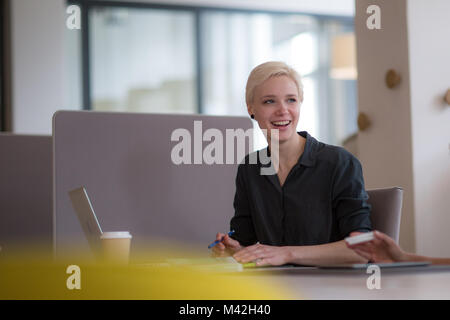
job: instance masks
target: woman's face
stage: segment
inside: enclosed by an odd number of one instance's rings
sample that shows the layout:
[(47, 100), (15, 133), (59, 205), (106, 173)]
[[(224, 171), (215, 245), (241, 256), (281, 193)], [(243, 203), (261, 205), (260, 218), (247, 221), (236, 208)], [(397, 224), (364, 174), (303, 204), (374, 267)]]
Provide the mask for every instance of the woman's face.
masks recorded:
[(297, 136), (296, 129), (299, 117), (300, 107), (300, 103), (298, 91), (296, 84), (292, 79), (286, 76), (276, 76), (268, 79), (254, 89), (254, 95), (252, 104), (248, 109), (249, 113), (254, 115), (261, 129), (267, 129), (268, 141), (270, 138), (270, 129), (279, 129), (279, 144), (294, 138)]

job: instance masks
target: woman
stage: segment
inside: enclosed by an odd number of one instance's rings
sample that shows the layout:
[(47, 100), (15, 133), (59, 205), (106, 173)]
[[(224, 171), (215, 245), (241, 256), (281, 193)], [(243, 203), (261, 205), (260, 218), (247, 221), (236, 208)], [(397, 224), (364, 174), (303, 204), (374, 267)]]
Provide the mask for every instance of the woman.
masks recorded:
[[(294, 263), (304, 265), (320, 265), (364, 262), (365, 260), (348, 248), (342, 240), (353, 231), (365, 232), (371, 230), (370, 207), (366, 201), (368, 197), (364, 188), (361, 166), (358, 160), (342, 148), (324, 144), (311, 137), (307, 132), (296, 132), (303, 95), (301, 79), (296, 71), (282, 62), (268, 62), (258, 66), (250, 73), (246, 88), (246, 102), (249, 115), (255, 120), (266, 135), (269, 146), (267, 152), (278, 169), (275, 175), (261, 175), (262, 162), (258, 151), (258, 164), (248, 164), (249, 155), (239, 166), (236, 181), (236, 192), (234, 202), (235, 214), (231, 221), (231, 229), (236, 232), (231, 236), (218, 233), (215, 240), (224, 240), (213, 248), (215, 254), (221, 256), (230, 254), (241, 263), (255, 261), (258, 266)], [(272, 138), (278, 140), (278, 153), (270, 154), (270, 148), (273, 144)], [(278, 129), (278, 138), (270, 131)]]

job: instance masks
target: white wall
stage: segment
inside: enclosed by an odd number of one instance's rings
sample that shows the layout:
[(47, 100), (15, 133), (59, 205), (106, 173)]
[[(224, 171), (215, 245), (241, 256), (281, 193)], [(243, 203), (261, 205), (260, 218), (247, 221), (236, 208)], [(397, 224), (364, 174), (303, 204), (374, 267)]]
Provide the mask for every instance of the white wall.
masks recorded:
[(413, 158), (414, 193), (417, 249), (418, 253), (436, 256), (450, 256), (450, 234), (448, 230), (450, 226), (450, 125), (450, 106), (443, 101), (443, 96), (450, 86), (450, 0), (409, 0), (407, 9), (408, 18), (410, 81), (412, 124)]
[(41, 0), (37, 1), (25, 0), (13, 0), (11, 5), (12, 53), (12, 100), (13, 108), (12, 114), (13, 133), (51, 134), (51, 119), (54, 112), (62, 107), (64, 103), (63, 84), (63, 59), (64, 41), (63, 34), (65, 26), (64, 14), (65, 10), (64, 0)]

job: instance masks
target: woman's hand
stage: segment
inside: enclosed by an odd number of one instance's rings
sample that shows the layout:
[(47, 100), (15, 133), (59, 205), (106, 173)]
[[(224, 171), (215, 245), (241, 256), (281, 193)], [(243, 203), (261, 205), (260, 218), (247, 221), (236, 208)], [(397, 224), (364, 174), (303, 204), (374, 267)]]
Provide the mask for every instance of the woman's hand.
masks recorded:
[[(356, 253), (372, 262), (379, 263), (388, 263), (406, 261), (408, 260), (408, 254), (401, 249), (394, 240), (385, 234), (378, 231), (374, 231), (374, 239), (368, 242), (353, 245), (349, 245), (346, 241), (348, 247), (356, 252)], [(362, 233), (358, 232), (354, 232), (349, 235), (354, 236)]]
[(228, 236), (228, 234), (217, 233), (216, 238), (216, 240), (222, 240), (222, 241), (215, 245), (212, 249), (212, 253), (214, 257), (224, 257), (231, 256), (243, 248), (238, 241), (233, 239)]
[(247, 247), (241, 250), (232, 256), (239, 262), (242, 263), (255, 262), (257, 266), (263, 266), (270, 265), (274, 266), (283, 265), (289, 262), (291, 254), (289, 247), (284, 247), (264, 245), (258, 243)]

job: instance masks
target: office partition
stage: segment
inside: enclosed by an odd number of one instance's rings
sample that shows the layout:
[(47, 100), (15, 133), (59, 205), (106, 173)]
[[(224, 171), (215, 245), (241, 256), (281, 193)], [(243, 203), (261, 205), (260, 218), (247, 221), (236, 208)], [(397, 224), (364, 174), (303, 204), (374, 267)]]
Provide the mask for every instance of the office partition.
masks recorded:
[[(234, 215), (233, 204), (238, 158), (231, 164), (226, 164), (226, 131), (241, 129), (245, 131), (252, 128), (251, 120), (245, 117), (229, 117), (190, 115), (126, 113), (82, 111), (64, 111), (55, 113), (53, 121), (54, 147), (54, 227), (56, 253), (61, 254), (68, 248), (76, 245), (80, 248), (89, 248), (68, 196), (68, 191), (81, 186), (85, 187), (103, 231), (131, 231), (134, 243), (157, 240), (185, 243), (206, 247), (215, 237), (216, 232), (229, 231), (229, 220)], [(208, 164), (208, 159), (203, 156), (211, 145), (221, 135), (223, 139), (223, 164)], [(189, 149), (180, 150), (183, 143), (189, 144)], [(236, 155), (238, 143), (233, 146)], [(182, 157), (186, 163), (178, 163)], [(220, 150), (217, 155), (216, 161), (220, 158)], [(208, 137), (208, 132), (215, 138)]]
[(2, 249), (2, 255), (8, 255), (15, 252), (19, 249), (25, 249), (39, 246), (39, 249), (50, 253), (52, 246), (52, 140), (51, 136), (4, 134), (0, 135), (0, 245)]

